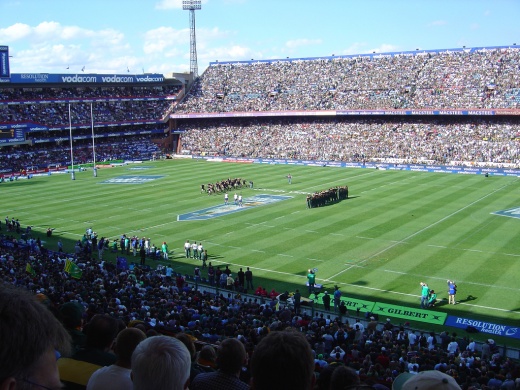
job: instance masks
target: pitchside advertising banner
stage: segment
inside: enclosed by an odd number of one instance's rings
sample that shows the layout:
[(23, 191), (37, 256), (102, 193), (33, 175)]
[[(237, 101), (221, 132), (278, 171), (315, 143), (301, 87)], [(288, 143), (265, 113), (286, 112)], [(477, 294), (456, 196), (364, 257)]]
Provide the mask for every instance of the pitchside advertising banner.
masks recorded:
[(482, 333), (486, 333), (492, 335), (496, 335), (518, 339), (520, 339), (520, 331), (519, 327), (515, 327), (487, 322), (471, 319), (454, 316), (448, 316), (444, 325), (464, 329), (473, 328)]
[(393, 305), (378, 302), (374, 304), (373, 313), (382, 316), (386, 316), (404, 319), (411, 322), (416, 321), (439, 325), (444, 325), (447, 315), (448, 314), (429, 310), (417, 309), (408, 307)]
[(21, 74), (12, 74), (10, 78), (10, 83), (19, 83), (23, 84), (36, 83), (57, 83), (61, 84), (96, 83), (104, 84), (113, 83), (160, 83), (164, 82), (164, 76), (161, 74), (145, 74), (141, 75), (109, 74), (104, 75), (98, 74), (58, 74), (36, 73), (23, 73)]
[(9, 62), (9, 51), (8, 46), (0, 46), (0, 78), (4, 79), (8, 79), (10, 77)]
[(398, 170), (424, 172), (447, 173), (471, 175), (482, 175), (507, 176), (520, 177), (520, 169), (510, 168), (490, 168), (478, 167), (456, 166), (451, 166), (412, 164), (373, 163), (351, 163), (332, 161), (317, 161), (299, 160), (277, 159), (254, 159), (240, 158), (242, 159), (223, 157), (193, 156), (194, 159), (201, 158), (209, 161), (232, 162), (242, 162), (244, 163), (252, 161), (254, 163), (277, 165), (275, 164), (298, 165), (313, 166), (351, 168), (363, 168), (383, 170)]
[(300, 116), (308, 117), (313, 116), (335, 116), (339, 117), (344, 116), (436, 116), (489, 116), (512, 115), (520, 115), (520, 110), (516, 109), (477, 109), (473, 110), (461, 109), (444, 110), (442, 109), (419, 109), (415, 110), (395, 109), (393, 110), (341, 110), (315, 111), (311, 110), (307, 111), (278, 111), (256, 112), (239, 112), (217, 113), (201, 113), (179, 114), (170, 114), (171, 119), (222, 118), (259, 117), (278, 117), (289, 116), (293, 117)]

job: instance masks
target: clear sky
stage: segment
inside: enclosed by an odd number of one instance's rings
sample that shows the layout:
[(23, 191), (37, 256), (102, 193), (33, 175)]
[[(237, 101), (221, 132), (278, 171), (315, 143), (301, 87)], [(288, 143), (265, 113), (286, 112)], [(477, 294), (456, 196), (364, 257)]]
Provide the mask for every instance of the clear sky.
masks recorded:
[[(308, 57), (424, 49), (442, 49), (520, 44), (520, 0), (327, 0), (323, 1), (297, 0), (202, 0), (202, 10), (195, 12), (199, 75), (213, 60), (225, 61)], [(165, 74), (190, 71), (190, 53), (189, 12), (182, 10), (182, 0), (0, 0), (0, 45), (9, 45), (11, 73), (79, 73), (84, 66), (84, 73), (126, 73), (137, 74), (148, 72)]]

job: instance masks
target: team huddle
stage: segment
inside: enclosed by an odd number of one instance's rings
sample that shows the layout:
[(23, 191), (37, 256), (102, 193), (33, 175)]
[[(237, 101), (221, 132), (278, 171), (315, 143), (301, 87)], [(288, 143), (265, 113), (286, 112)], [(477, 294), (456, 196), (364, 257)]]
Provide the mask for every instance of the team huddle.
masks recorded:
[[(245, 179), (237, 178), (228, 178), (227, 180), (223, 180), (215, 183), (208, 183), (207, 185), (201, 184), (201, 193), (207, 192), (209, 196), (215, 193), (220, 193), (229, 191), (234, 190), (245, 187), (247, 183)], [(250, 188), (252, 183), (250, 182)]]

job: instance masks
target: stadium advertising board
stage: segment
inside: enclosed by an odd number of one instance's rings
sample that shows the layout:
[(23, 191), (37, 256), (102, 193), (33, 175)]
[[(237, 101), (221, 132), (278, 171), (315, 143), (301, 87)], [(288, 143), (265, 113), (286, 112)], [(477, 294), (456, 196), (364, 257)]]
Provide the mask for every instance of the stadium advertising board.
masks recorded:
[(17, 143), (25, 141), (25, 126), (15, 125), (0, 125), (0, 145), (4, 145), (12, 143)]
[[(520, 177), (520, 169), (508, 168), (469, 167), (465, 166), (450, 166), (418, 164), (370, 163), (354, 163), (331, 161), (289, 160), (291, 159), (249, 159), (241, 158), (242, 162), (249, 160), (254, 163), (277, 165), (294, 165), (315, 166), (330, 167), (353, 168), (363, 168), (383, 170), (403, 170), (421, 172), (450, 173), (459, 174), (509, 176)], [(192, 158), (202, 158), (209, 161), (232, 162), (237, 158), (227, 157), (215, 157), (207, 156), (195, 157)]]
[(126, 83), (130, 84), (141, 83), (160, 83), (164, 82), (164, 76), (161, 74), (147, 74), (141, 75), (109, 74), (105, 75), (101, 74), (58, 74), (36, 73), (23, 73), (21, 74), (12, 74), (10, 80), (11, 83), (18, 83), (23, 84), (34, 83), (38, 84), (43, 83), (72, 84), (97, 84), (95, 83), (103, 84)]
[(473, 328), (482, 333), (520, 339), (520, 331), (519, 327), (515, 327), (487, 322), (466, 318), (455, 316), (448, 316), (444, 325), (464, 329)]
[(364, 300), (347, 297), (342, 297), (340, 300), (344, 302), (347, 309), (351, 311), (358, 310), (361, 312), (373, 312), (374, 305), (375, 303), (371, 301)]
[(408, 321), (424, 322), (432, 324), (443, 325), (448, 314), (429, 310), (419, 309), (401, 306), (386, 304), (387, 303), (376, 302), (373, 311), (375, 314), (404, 319)]
[(9, 51), (8, 46), (0, 46), (0, 78), (4, 79), (8, 79), (10, 77), (9, 60)]
[(512, 115), (520, 115), (520, 110), (516, 109), (476, 109), (472, 110), (462, 109), (445, 110), (439, 109), (428, 110), (424, 109), (410, 110), (397, 109), (393, 110), (329, 110), (321, 111), (317, 110), (301, 111), (277, 111), (255, 112), (201, 113), (179, 114), (170, 114), (170, 119), (186, 119), (209, 118), (222, 118), (259, 117), (281, 117), (285, 116), (296, 117), (303, 116), (307, 117), (316, 116), (327, 116), (331, 117), (338, 116), (443, 116), (447, 115), (454, 116), (489, 116)]

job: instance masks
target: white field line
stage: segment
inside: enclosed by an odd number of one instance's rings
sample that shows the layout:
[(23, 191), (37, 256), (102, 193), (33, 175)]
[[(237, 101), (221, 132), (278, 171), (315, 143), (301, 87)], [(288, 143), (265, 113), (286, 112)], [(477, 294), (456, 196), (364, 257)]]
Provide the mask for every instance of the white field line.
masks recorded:
[[(450, 214), (427, 226), (394, 243), (370, 256), (365, 259), (360, 261), (360, 264), (367, 262), (372, 259), (402, 243), (403, 243), (412, 238), (433, 227), (443, 222), (457, 214), (485, 199), (488, 197), (493, 195), (497, 192), (510, 185), (511, 184), (507, 184), (489, 193), (459, 209)], [(334, 278), (352, 268), (353, 267), (349, 267), (332, 276), (329, 278)]]

